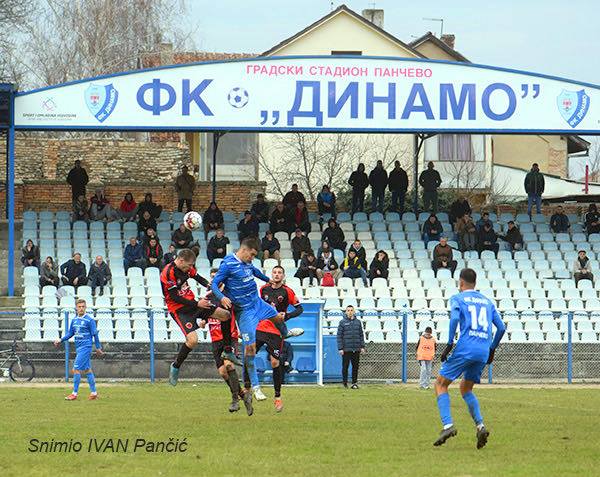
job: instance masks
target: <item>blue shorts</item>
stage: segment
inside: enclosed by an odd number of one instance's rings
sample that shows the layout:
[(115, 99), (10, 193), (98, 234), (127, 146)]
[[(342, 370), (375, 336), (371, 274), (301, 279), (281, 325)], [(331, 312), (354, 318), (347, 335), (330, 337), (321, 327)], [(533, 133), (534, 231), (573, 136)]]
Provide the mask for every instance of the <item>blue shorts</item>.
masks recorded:
[(451, 355), (442, 365), (440, 369), (439, 374), (445, 378), (454, 381), (464, 374), (464, 379), (478, 384), (480, 381), (481, 375), (487, 363), (468, 359), (462, 356)]
[(240, 333), (244, 346), (256, 343), (256, 329), (260, 320), (269, 319), (275, 317), (278, 313), (276, 309), (261, 299), (257, 299), (255, 303), (251, 306), (246, 308), (241, 308), (235, 307), (234, 312)]
[(76, 356), (74, 364), (73, 369), (81, 371), (91, 369), (91, 358), (92, 348), (80, 348), (76, 350)]

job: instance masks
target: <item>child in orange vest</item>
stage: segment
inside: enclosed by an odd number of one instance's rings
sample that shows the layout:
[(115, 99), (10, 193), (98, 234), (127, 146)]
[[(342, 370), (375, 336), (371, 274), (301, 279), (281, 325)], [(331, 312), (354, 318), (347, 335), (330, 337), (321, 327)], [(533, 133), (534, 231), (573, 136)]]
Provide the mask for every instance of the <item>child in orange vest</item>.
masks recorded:
[(417, 360), (419, 361), (421, 369), (420, 374), (420, 385), (421, 389), (429, 389), (432, 371), (432, 362), (435, 355), (436, 341), (432, 334), (432, 327), (426, 327), (425, 332), (420, 337), (418, 342), (416, 351), (417, 353)]

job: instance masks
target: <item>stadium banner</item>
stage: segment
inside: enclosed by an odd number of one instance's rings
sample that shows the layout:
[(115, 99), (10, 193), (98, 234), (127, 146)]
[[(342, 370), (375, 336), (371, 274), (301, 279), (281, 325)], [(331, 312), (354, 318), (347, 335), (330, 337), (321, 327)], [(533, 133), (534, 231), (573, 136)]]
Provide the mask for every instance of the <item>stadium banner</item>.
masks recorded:
[(280, 131), (415, 132), (600, 134), (600, 86), (522, 71), (465, 63), (385, 57), (303, 56), (299, 57), (277, 57), (177, 65), (104, 76), (18, 93), (15, 104), (15, 124), (17, 129), (171, 130)]

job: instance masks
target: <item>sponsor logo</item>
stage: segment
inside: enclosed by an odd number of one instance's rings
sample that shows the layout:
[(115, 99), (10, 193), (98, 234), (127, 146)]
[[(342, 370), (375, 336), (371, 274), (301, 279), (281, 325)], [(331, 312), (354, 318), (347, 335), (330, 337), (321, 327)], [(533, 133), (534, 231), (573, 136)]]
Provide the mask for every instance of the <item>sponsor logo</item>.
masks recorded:
[(590, 97), (586, 94), (584, 89), (577, 91), (568, 91), (563, 89), (557, 98), (557, 106), (560, 113), (564, 120), (574, 129), (585, 117), (589, 109), (590, 103)]

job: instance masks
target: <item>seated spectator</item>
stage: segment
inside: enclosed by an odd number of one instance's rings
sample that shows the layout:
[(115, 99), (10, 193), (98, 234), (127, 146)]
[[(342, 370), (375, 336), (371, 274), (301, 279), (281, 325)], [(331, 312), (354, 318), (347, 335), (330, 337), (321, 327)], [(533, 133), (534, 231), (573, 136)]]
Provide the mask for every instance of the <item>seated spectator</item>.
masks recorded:
[(162, 269), (163, 265), (163, 251), (162, 247), (156, 238), (152, 237), (149, 241), (144, 247), (144, 257), (143, 268), (153, 267), (155, 268)]
[(586, 213), (585, 220), (585, 227), (588, 234), (600, 233), (600, 215), (598, 212), (596, 204), (590, 204), (588, 208), (588, 212)]
[(177, 252), (173, 244), (169, 244), (168, 252), (163, 256), (164, 264), (165, 266), (174, 261), (177, 256)]
[(387, 280), (389, 273), (389, 258), (386, 252), (382, 250), (379, 250), (373, 259), (370, 265), (369, 271), (369, 275), (372, 285), (374, 278), (383, 278)]
[(356, 239), (350, 247), (350, 250), (354, 250), (354, 251), (359, 259), (360, 263), (360, 264), (365, 271), (367, 268), (366, 251), (364, 247), (362, 246), (362, 242), (358, 239)]
[(478, 249), (480, 256), (482, 251), (487, 250), (493, 251), (496, 256), (499, 249), (499, 245), (497, 242), (497, 235), (492, 226), (491, 222), (485, 222), (481, 230), (479, 230), (477, 239)]
[(38, 247), (34, 245), (33, 241), (30, 239), (28, 239), (25, 246), (22, 250), (21, 262), (25, 268), (26, 267), (30, 266), (39, 268), (40, 262), (40, 252)]
[(324, 214), (330, 214), (334, 219), (336, 216), (336, 210), (335, 206), (336, 198), (335, 194), (331, 191), (329, 185), (323, 185), (321, 192), (317, 195), (318, 211), (321, 221)]
[(518, 251), (523, 249), (523, 238), (518, 227), (515, 225), (514, 221), (508, 221), (508, 229), (505, 235), (499, 237), (509, 243), (512, 251)]
[(159, 240), (158, 236), (156, 232), (153, 228), (148, 228), (143, 236), (141, 240), (141, 242), (143, 246), (147, 245), (152, 238), (155, 238), (158, 242)]
[(320, 246), (317, 252), (317, 259), (319, 259), (324, 252), (332, 252), (333, 255), (333, 249), (330, 245), (328, 241), (322, 241)]
[(436, 214), (431, 214), (427, 220), (424, 224), (422, 229), (423, 239), (426, 245), (430, 241), (438, 241), (440, 238), (443, 231), (442, 225), (437, 218)]
[(585, 250), (580, 250), (574, 264), (574, 279), (577, 286), (580, 280), (589, 280), (593, 281), (593, 276), (590, 261), (586, 254)]
[(259, 231), (259, 225), (249, 210), (246, 210), (244, 214), (244, 218), (240, 221), (237, 228), (238, 230), (238, 238), (240, 242), (248, 237), (258, 237)]
[(293, 257), (296, 263), (307, 253), (312, 250), (310, 240), (303, 234), (301, 229), (296, 229), (294, 238), (291, 241)]
[(88, 276), (88, 280), (89, 284), (92, 289), (92, 294), (95, 295), (96, 288), (99, 287), (100, 288), (99, 293), (100, 297), (104, 292), (104, 286), (106, 286), (110, 280), (112, 275), (108, 264), (104, 261), (102, 256), (98, 255), (95, 260), (90, 267)]
[(569, 218), (567, 216), (564, 212), (562, 206), (558, 206), (555, 211), (550, 220), (550, 226), (551, 230), (555, 233), (568, 233), (570, 226)]
[(291, 212), (292, 221), (292, 225), (294, 229), (299, 228), (305, 233), (307, 234), (311, 232), (311, 225), (309, 220), (308, 211), (303, 201), (300, 201), (295, 208)]
[(130, 237), (129, 244), (125, 247), (123, 257), (124, 257), (123, 262), (125, 272), (127, 272), (130, 267), (137, 267), (141, 266), (141, 262), (143, 258), (143, 249), (142, 245), (138, 242), (136, 237)]
[(59, 287), (60, 283), (58, 272), (58, 267), (52, 258), (53, 257), (48, 256), (40, 268), (40, 286), (43, 287), (48, 285), (52, 286)]
[(263, 259), (267, 259), (272, 258), (280, 261), (280, 250), (281, 246), (278, 240), (274, 236), (272, 232), (268, 230), (263, 238), (261, 242), (261, 250), (263, 254)]
[(219, 258), (224, 258), (227, 253), (227, 247), (230, 243), (229, 238), (224, 235), (223, 229), (218, 229), (213, 237), (209, 241), (207, 247), (207, 257), (212, 265), (213, 260)]
[(298, 191), (298, 184), (293, 184), (291, 189), (284, 197), (282, 201), (285, 207), (289, 210), (291, 210), (297, 207), (298, 202), (306, 203), (306, 199), (302, 193)]
[(194, 246), (195, 244), (192, 233), (189, 229), (188, 230), (182, 222), (179, 227), (172, 233), (171, 240), (176, 249), (190, 248)]
[(128, 222), (130, 221), (134, 221), (138, 213), (137, 204), (133, 198), (132, 194), (129, 192), (125, 194), (124, 199), (121, 203), (119, 210), (119, 215), (121, 219)]
[(353, 279), (358, 278), (362, 278), (363, 283), (366, 288), (368, 285), (367, 275), (365, 269), (362, 265), (361, 259), (357, 254), (354, 248), (351, 247), (348, 252), (347, 256), (342, 263), (341, 269), (342, 269), (344, 277), (348, 277)]
[(317, 267), (317, 263), (316, 258), (312, 250), (310, 250), (301, 258), (299, 268), (294, 276), (302, 280), (305, 278), (309, 278), (309, 282), (312, 287), (314, 280), (316, 276)]
[(468, 251), (476, 250), (477, 246), (477, 229), (470, 215), (471, 214), (464, 214), (461, 218), (457, 219), (456, 226), (456, 231), (458, 238), (460, 250), (463, 252)]
[(457, 261), (453, 260), (453, 255), (452, 248), (448, 245), (446, 237), (441, 237), (440, 242), (433, 250), (433, 255), (432, 268), (436, 276), (439, 269), (442, 268), (449, 269), (453, 275), (457, 266)]
[(258, 194), (256, 202), (252, 203), (251, 212), (253, 216), (258, 223), (269, 223), (269, 204), (266, 202), (263, 194)]
[(222, 213), (215, 202), (213, 201), (206, 210), (203, 215), (203, 226), (205, 233), (205, 238), (207, 238), (209, 231), (218, 229), (223, 228), (224, 222), (223, 214)]
[(345, 235), (342, 229), (338, 225), (335, 219), (331, 218), (328, 222), (328, 227), (323, 231), (321, 241), (327, 241), (331, 247), (331, 248), (340, 250), (345, 251), (347, 246), (347, 242), (345, 240)]
[(274, 234), (278, 232), (285, 232), (289, 235), (291, 232), (291, 224), (289, 212), (285, 207), (283, 203), (279, 202), (271, 215), (270, 222), (270, 229)]
[(141, 216), (138, 221), (138, 235), (141, 241), (147, 234), (148, 229), (156, 230), (157, 226), (156, 219), (152, 216), (148, 210), (145, 210)]
[(145, 193), (144, 201), (138, 205), (138, 214), (141, 218), (145, 211), (148, 211), (153, 218), (158, 219), (163, 211), (163, 207), (155, 203), (153, 199), (152, 193)]
[(335, 283), (337, 283), (337, 281), (342, 272), (334, 258), (331, 250), (324, 250), (321, 254), (317, 261), (317, 268), (316, 273), (320, 284), (325, 273), (330, 273)]
[(453, 202), (450, 207), (449, 219), (451, 224), (455, 224), (457, 220), (461, 218), (466, 214), (471, 214), (472, 210), (469, 203), (465, 197), (460, 197)]
[(82, 221), (89, 222), (90, 218), (88, 202), (84, 195), (79, 195), (73, 204), (72, 220), (73, 222), (78, 221)]
[(490, 227), (494, 228), (493, 227), (493, 223), (489, 218), (489, 212), (485, 211), (482, 214), (481, 218), (476, 222), (476, 228), (478, 232), (481, 231), (486, 223), (489, 223)]
[(85, 264), (81, 260), (81, 253), (75, 253), (72, 258), (66, 262), (59, 268), (62, 276), (62, 282), (64, 286), (70, 285), (77, 289), (77, 287), (87, 284), (87, 272)]
[(111, 221), (117, 218), (117, 213), (112, 207), (108, 199), (105, 195), (103, 189), (97, 188), (95, 192), (91, 199), (90, 216), (92, 220), (104, 220)]

